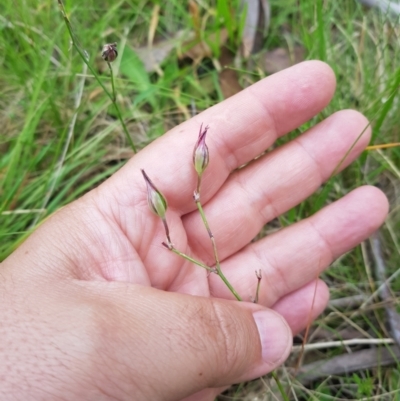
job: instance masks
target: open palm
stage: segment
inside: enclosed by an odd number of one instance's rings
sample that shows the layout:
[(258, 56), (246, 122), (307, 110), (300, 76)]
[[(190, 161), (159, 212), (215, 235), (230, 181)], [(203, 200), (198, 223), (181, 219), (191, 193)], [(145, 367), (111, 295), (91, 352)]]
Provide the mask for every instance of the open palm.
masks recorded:
[[(56, 227), (63, 223), (69, 230), (54, 229), (51, 241), (68, 256), (65, 266), (79, 280), (90, 283), (99, 282), (103, 289), (115, 282), (150, 287), (169, 292), (234, 300), (233, 296), (216, 274), (210, 274), (162, 247), (165, 235), (162, 223), (148, 208), (145, 183), (141, 173), (143, 168), (168, 201), (167, 219), (174, 247), (210, 266), (215, 265), (210, 241), (193, 200), (197, 177), (192, 164), (192, 152), (201, 124), (208, 124), (207, 142), (210, 153), (210, 163), (203, 177), (201, 200), (218, 247), (222, 270), (245, 302), (254, 298), (257, 281), (254, 272), (261, 269), (262, 277), (259, 304), (273, 309), (283, 316), (294, 333), (303, 329), (310, 317), (316, 317), (325, 307), (329, 296), (328, 288), (317, 277), (333, 260), (365, 239), (382, 223), (387, 211), (387, 203), (383, 194), (374, 187), (358, 188), (309, 218), (272, 234), (256, 242), (250, 242), (265, 224), (297, 205), (320, 187), (331, 176), (338, 164), (342, 170), (357, 157), (369, 141), (370, 132), (366, 130), (341, 164), (342, 159), (367, 124), (366, 118), (354, 111), (338, 111), (294, 140), (252, 161), (274, 144), (275, 140), (300, 126), (321, 111), (329, 102), (334, 93), (335, 79), (329, 67), (319, 62), (305, 62), (266, 79), (175, 128), (137, 154), (119, 171), (102, 185), (59, 213)], [(192, 399), (207, 399), (216, 392), (204, 390)]]
[[(162, 246), (165, 236), (161, 221), (150, 212), (147, 203), (145, 183), (139, 169), (144, 168), (168, 200), (167, 220), (170, 227), (172, 241), (176, 248), (212, 266), (215, 262), (210, 241), (193, 200), (197, 179), (192, 163), (192, 151), (202, 122), (210, 126), (206, 141), (210, 150), (210, 163), (203, 177), (202, 202), (217, 244), (223, 270), (244, 300), (249, 301), (254, 297), (256, 285), (255, 271), (261, 269), (263, 276), (260, 303), (269, 307), (275, 305), (288, 320), (295, 333), (302, 328), (309, 313), (314, 287), (312, 283), (333, 260), (365, 239), (381, 222), (386, 209), (386, 203), (370, 202), (377, 197), (383, 198), (381, 192), (371, 187), (360, 188), (306, 220), (278, 232), (265, 239), (249, 244), (265, 224), (292, 208), (308, 197), (328, 179), (368, 123), (363, 116), (353, 111), (339, 111), (295, 140), (267, 154), (243, 169), (236, 169), (251, 161), (274, 144), (276, 139), (303, 124), (326, 106), (334, 93), (334, 76), (328, 67), (318, 62), (307, 62), (269, 78), (247, 89), (238, 95), (206, 111), (175, 128), (134, 157), (128, 164), (96, 191), (89, 194), (103, 216), (103, 230), (96, 225), (96, 239), (90, 245), (94, 273), (109, 279), (151, 286), (167, 291), (232, 299), (232, 295), (219, 278), (169, 252)], [(370, 132), (366, 130), (339, 168), (346, 168), (368, 144)], [(325, 307), (328, 295), (326, 288), (320, 283), (314, 308), (315, 316)]]

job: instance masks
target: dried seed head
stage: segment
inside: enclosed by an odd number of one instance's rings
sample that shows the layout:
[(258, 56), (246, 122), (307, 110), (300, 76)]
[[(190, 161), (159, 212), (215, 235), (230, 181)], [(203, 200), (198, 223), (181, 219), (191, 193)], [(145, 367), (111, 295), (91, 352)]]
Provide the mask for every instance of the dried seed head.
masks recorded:
[(105, 61), (109, 62), (113, 62), (117, 57), (118, 56), (117, 47), (117, 43), (113, 43), (109, 44), (105, 44), (103, 47), (102, 52), (102, 57)]
[(203, 130), (201, 125), (198, 139), (194, 148), (193, 155), (193, 163), (196, 171), (200, 178), (203, 173), (208, 165), (209, 161), (209, 151), (207, 146), (205, 142), (206, 136), (208, 129), (208, 125)]
[(148, 203), (149, 207), (153, 213), (159, 217), (164, 220), (167, 208), (167, 204), (166, 200), (162, 194), (155, 186), (147, 175), (143, 169), (141, 171), (145, 180), (147, 187), (147, 193)]

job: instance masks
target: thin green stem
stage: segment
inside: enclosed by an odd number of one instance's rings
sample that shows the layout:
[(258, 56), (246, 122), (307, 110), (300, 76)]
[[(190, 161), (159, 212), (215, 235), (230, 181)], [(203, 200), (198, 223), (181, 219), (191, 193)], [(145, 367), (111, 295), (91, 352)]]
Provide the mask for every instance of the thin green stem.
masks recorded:
[(137, 153), (137, 150), (135, 145), (129, 133), (124, 121), (123, 120), (122, 115), (118, 106), (116, 102), (117, 101), (113, 102), (117, 116), (120, 121), (122, 127), (129, 144), (132, 149), (134, 153)]
[(169, 250), (180, 256), (185, 259), (205, 269), (210, 272), (216, 272), (216, 270), (207, 266), (201, 262), (187, 255), (175, 248), (171, 241), (169, 227), (165, 217), (161, 218), (164, 228), (167, 240), (167, 242), (163, 242), (162, 245), (166, 247)]
[(97, 81), (103, 90), (109, 98), (113, 104), (118, 118), (120, 122), (128, 142), (134, 153), (137, 153), (137, 149), (131, 137), (123, 120), (120, 110), (116, 101), (114, 82), (112, 71), (110, 64), (109, 65), (111, 73), (111, 80), (112, 84), (113, 94), (111, 94), (102, 82), (98, 74), (90, 64), (88, 55), (86, 51), (82, 50), (76, 37), (73, 31), (72, 26), (69, 20), (64, 7), (62, 0), (58, 0), (58, 2), (63, 18), (72, 41), (74, 47)]
[(162, 244), (172, 252), (189, 261), (205, 269), (209, 272), (212, 273), (216, 273), (216, 271), (214, 268), (210, 268), (210, 267), (195, 259), (181, 252), (172, 245), (170, 244), (169, 246), (166, 242)]
[(260, 286), (262, 277), (261, 268), (257, 273), (257, 271), (255, 272), (257, 279), (257, 284), (256, 293), (254, 301), (254, 303), (258, 303), (259, 297)]
[(196, 192), (198, 194), (200, 194), (201, 178), (203, 177), (199, 176), (198, 178)]
[(197, 191), (195, 194), (195, 202), (201, 216), (203, 223), (205, 226), (211, 241), (213, 249), (214, 256), (216, 264), (216, 272), (220, 277), (228, 288), (238, 301), (242, 301), (243, 300), (222, 272), (218, 255), (216, 243), (214, 236), (211, 231), (203, 209), (200, 201), (200, 197)]
[(170, 249), (173, 247), (170, 237), (169, 228), (165, 217), (163, 218), (161, 218), (164, 228), (166, 234), (167, 242), (167, 248)]
[(107, 62), (110, 72), (110, 76), (112, 87), (112, 99), (114, 103), (116, 100), (116, 94), (114, 82), (114, 76), (112, 67), (110, 62), (108, 60)]
[(277, 375), (273, 370), (271, 373), (271, 375), (274, 379), (282, 396), (284, 400), (285, 401), (289, 401), (289, 399), (279, 379)]

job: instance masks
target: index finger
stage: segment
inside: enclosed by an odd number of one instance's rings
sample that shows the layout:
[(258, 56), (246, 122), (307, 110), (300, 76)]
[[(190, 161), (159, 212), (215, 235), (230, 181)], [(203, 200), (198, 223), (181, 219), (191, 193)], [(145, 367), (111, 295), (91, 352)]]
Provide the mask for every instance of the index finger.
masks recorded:
[(107, 193), (112, 194), (118, 193), (118, 204), (143, 204), (143, 190), (135, 191), (136, 188), (143, 188), (143, 180), (140, 173), (140, 168), (144, 168), (169, 201), (169, 206), (182, 215), (195, 208), (192, 198), (196, 180), (196, 174), (192, 165), (192, 152), (201, 123), (209, 126), (207, 142), (210, 153), (210, 162), (203, 178), (207, 183), (202, 189), (202, 199), (204, 203), (213, 196), (234, 169), (250, 161), (272, 145), (277, 138), (289, 132), (313, 117), (327, 105), (333, 96), (335, 85), (335, 75), (327, 64), (317, 61), (308, 61), (294, 66), (260, 81), (232, 97), (174, 128), (137, 154), (117, 173), (107, 183)]

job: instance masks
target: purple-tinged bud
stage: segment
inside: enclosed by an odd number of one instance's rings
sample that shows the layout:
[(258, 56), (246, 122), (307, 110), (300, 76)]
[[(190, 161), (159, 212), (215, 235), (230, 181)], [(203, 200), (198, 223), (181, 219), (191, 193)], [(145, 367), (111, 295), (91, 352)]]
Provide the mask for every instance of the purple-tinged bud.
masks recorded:
[(165, 220), (165, 215), (167, 208), (167, 204), (166, 200), (162, 194), (155, 186), (147, 175), (143, 169), (141, 171), (145, 180), (147, 187), (147, 192), (148, 204), (151, 211), (162, 219)]
[(205, 142), (206, 136), (208, 129), (208, 125), (203, 130), (201, 125), (198, 139), (194, 148), (193, 155), (193, 161), (195, 169), (200, 178), (203, 173), (208, 165), (209, 161), (209, 151), (207, 146)]
[(114, 61), (117, 57), (118, 56), (117, 47), (117, 43), (112, 43), (110, 44), (105, 44), (103, 47), (102, 51), (102, 55), (101, 55), (104, 60), (110, 63)]

